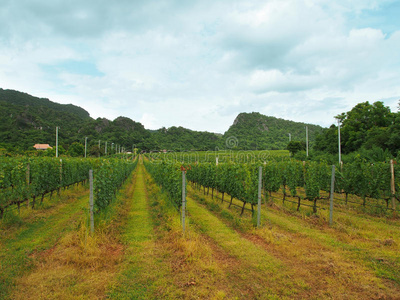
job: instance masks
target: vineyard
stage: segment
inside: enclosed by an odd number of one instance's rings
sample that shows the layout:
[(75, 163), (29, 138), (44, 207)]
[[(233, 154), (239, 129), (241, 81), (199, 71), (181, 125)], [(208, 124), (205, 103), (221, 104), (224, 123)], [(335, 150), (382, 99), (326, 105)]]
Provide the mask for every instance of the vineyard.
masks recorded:
[[(242, 163), (234, 162), (220, 163), (206, 162), (187, 164), (183, 164), (188, 180), (207, 191), (211, 190), (211, 197), (216, 190), (222, 194), (222, 201), (226, 200), (224, 195), (230, 196), (230, 206), (234, 198), (240, 200), (243, 204), (241, 214), (243, 214), (246, 204), (250, 204), (252, 209), (257, 203), (258, 175), (259, 167), (262, 167), (262, 176), (263, 198), (267, 201), (273, 193), (282, 192), (282, 203), (296, 201), (298, 211), (302, 205), (311, 207), (316, 214), (318, 201), (329, 200), (331, 188), (332, 167), (324, 163), (312, 162), (302, 162), (287, 158), (278, 160), (272, 160), (256, 163)], [(392, 211), (399, 211), (400, 202), (400, 167), (395, 163), (379, 163), (369, 164), (364, 162), (360, 159), (340, 167), (335, 173), (334, 191), (339, 194), (344, 194), (344, 199), (339, 200), (345, 204), (358, 204), (364, 207), (371, 206)], [(157, 182), (170, 191), (173, 201), (180, 201), (180, 195), (177, 191), (180, 183), (179, 174), (180, 164), (171, 162), (169, 157), (163, 157), (157, 160), (152, 157), (152, 163), (147, 163), (152, 167), (147, 167)], [(349, 195), (358, 197), (358, 203), (353, 196), (349, 201)]]
[[(333, 194), (331, 195), (332, 166), (323, 163), (295, 161), (286, 155), (271, 155), (247, 160), (247, 153), (234, 156), (211, 155), (175, 158), (170, 154), (102, 159), (0, 158), (0, 209), (1, 213), (0, 266), (0, 299), (74, 299), (78, 298), (99, 299), (303, 299), (396, 299), (400, 293), (399, 261), (400, 234), (399, 209), (400, 169), (396, 162), (370, 164), (357, 160), (336, 168)], [(88, 224), (89, 199), (94, 196), (95, 232), (90, 234)], [(257, 229), (255, 221), (261, 183), (261, 225)], [(334, 222), (329, 226), (327, 213), (331, 197), (334, 201)], [(89, 194), (90, 169), (93, 173), (93, 195)], [(182, 213), (184, 207), (186, 231), (182, 232)]]
[(41, 204), (46, 194), (50, 194), (50, 198), (55, 190), (59, 193), (62, 188), (65, 189), (72, 185), (81, 183), (84, 184), (88, 179), (90, 169), (94, 169), (95, 175), (96, 209), (99, 210), (107, 206), (114, 196), (116, 191), (137, 165), (137, 160), (133, 163), (118, 159), (110, 159), (106, 160), (94, 159), (79, 159), (65, 158), (61, 159), (47, 158), (0, 158), (0, 217), (2, 217), (6, 209), (17, 204), (18, 209), (22, 203), (26, 202), (29, 207), (30, 199), (32, 208), (34, 208), (38, 197)]

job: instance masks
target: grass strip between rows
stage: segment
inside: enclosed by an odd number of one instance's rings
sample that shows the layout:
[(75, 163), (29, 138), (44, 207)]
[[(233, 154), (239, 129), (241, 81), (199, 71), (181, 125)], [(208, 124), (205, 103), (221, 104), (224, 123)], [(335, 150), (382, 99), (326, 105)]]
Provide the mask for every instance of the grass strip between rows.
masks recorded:
[[(58, 204), (56, 208), (48, 208), (48, 211), (35, 211), (34, 213), (38, 215), (32, 222), (23, 223), (19, 229), (12, 233), (10, 238), (3, 241), (0, 250), (0, 299), (7, 299), (15, 286), (15, 280), (34, 268), (36, 259), (36, 253), (39, 253), (54, 246), (58, 239), (66, 232), (74, 229), (79, 225), (76, 221), (84, 214), (84, 209), (87, 208), (88, 198), (88, 190), (76, 189), (64, 192), (63, 199), (68, 198), (67, 202)], [(78, 198), (73, 202), (68, 200)]]
[(157, 263), (154, 254), (155, 243), (154, 239), (153, 226), (147, 202), (147, 194), (145, 182), (143, 165), (139, 164), (137, 168), (136, 181), (133, 196), (131, 202), (126, 224), (124, 226), (122, 234), (122, 240), (126, 247), (123, 265), (120, 273), (117, 277), (117, 282), (111, 289), (108, 296), (112, 299), (151, 299), (156, 292), (157, 287), (160, 283), (158, 281), (163, 279), (162, 269), (157, 268)]

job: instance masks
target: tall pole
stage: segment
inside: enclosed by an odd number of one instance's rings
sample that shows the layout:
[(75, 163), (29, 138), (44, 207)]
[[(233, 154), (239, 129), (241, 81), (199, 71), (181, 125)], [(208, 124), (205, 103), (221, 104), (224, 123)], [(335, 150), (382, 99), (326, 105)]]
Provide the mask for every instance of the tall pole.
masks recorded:
[(396, 194), (395, 185), (395, 179), (394, 166), (394, 162), (392, 158), (390, 161), (391, 179), (391, 184), (392, 202), (392, 207), (394, 214), (396, 211), (396, 201), (395, 192)]
[(257, 222), (257, 228), (260, 228), (260, 224), (261, 208), (261, 197), (262, 179), (262, 168), (260, 165), (259, 169), (259, 173), (258, 188), (258, 205)]
[(334, 192), (335, 174), (335, 165), (332, 165), (331, 185), (330, 201), (329, 218), (329, 225), (332, 225), (333, 223), (333, 204)]
[(338, 120), (338, 145), (339, 161), (339, 167), (341, 163), (341, 141), (340, 126), (340, 120)]
[(287, 134), (289, 135), (289, 142), (291, 142), (291, 133)]
[(309, 152), (308, 147), (309, 149), (308, 140), (308, 126), (306, 126), (306, 155), (308, 158)]
[(85, 159), (87, 156), (87, 137), (85, 137)]
[(58, 158), (58, 128), (59, 128), (57, 125), (56, 130), (56, 158)]
[(92, 235), (94, 232), (94, 222), (93, 209), (94, 205), (93, 194), (93, 170), (89, 170), (89, 188), (90, 192), (89, 203), (90, 229)]
[(183, 234), (185, 234), (185, 222), (186, 198), (186, 187), (185, 176), (185, 172), (186, 171), (182, 170), (182, 224)]
[(99, 158), (100, 156), (100, 145), (101, 141), (100, 139), (98, 144), (99, 152)]

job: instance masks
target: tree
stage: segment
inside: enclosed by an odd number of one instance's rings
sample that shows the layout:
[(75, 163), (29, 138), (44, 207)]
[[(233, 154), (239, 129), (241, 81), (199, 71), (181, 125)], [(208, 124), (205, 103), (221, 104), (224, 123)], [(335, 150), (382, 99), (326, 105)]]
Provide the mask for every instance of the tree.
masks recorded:
[(319, 151), (327, 152), (331, 154), (335, 154), (338, 153), (338, 127), (333, 124), (329, 128), (324, 130), (324, 132), (316, 137), (315, 145), (313, 149)]
[(306, 143), (303, 141), (292, 141), (288, 143), (287, 148), (293, 156), (299, 151), (303, 151), (306, 150)]
[(84, 156), (84, 147), (81, 143), (77, 142), (75, 142), (68, 148), (67, 155), (68, 155), (72, 157), (77, 157)]
[[(380, 100), (370, 105), (369, 101), (358, 104), (346, 113), (339, 114), (335, 118), (341, 122), (341, 148), (343, 153), (348, 153), (357, 151), (363, 147), (369, 148), (378, 147), (385, 149), (390, 144), (393, 150), (396, 146), (398, 142), (396, 136), (392, 132), (399, 133), (391, 128), (395, 123), (396, 114), (392, 113), (389, 107), (385, 106)], [(314, 149), (331, 153), (338, 153), (337, 127), (333, 124), (329, 129), (325, 130), (323, 134), (317, 138)], [(390, 143), (387, 141), (391, 139)]]

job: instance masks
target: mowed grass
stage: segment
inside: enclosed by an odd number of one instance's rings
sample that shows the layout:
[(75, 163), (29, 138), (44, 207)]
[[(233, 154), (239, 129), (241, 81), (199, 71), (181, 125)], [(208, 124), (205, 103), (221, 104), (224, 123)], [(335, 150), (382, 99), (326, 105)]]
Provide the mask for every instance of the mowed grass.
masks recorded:
[(247, 210), (241, 218), (239, 208), (230, 208), (218, 198), (213, 199), (188, 185), (186, 233), (182, 233), (180, 214), (146, 172), (140, 163), (135, 173), (125, 184), (108, 210), (96, 218), (96, 231), (94, 236), (89, 235), (87, 223), (88, 193), (83, 189), (66, 191), (64, 200), (45, 201), (41, 210), (21, 211), (21, 217), (13, 216), (2, 223), (0, 290), (0, 299), (241, 299), (398, 299), (400, 294), (399, 273), (399, 247), (400, 241), (399, 220), (367, 215), (354, 211), (337, 210), (334, 215), (335, 223), (331, 227), (327, 225), (327, 213), (322, 211), (315, 216), (305, 209), (297, 212), (291, 206), (278, 203), (263, 204), (261, 229), (254, 228), (255, 219)]
[(52, 248), (57, 241), (67, 232), (74, 229), (78, 226), (78, 221), (84, 213), (84, 206), (88, 197), (87, 189), (83, 187), (75, 188), (69, 190), (63, 191), (60, 196), (54, 196), (51, 200), (46, 197), (42, 205), (39, 205), (37, 209), (33, 210), (30, 208), (21, 207), (20, 215), (16, 215), (15, 211), (10, 215), (6, 216), (1, 222), (0, 263), (0, 299), (8, 299), (10, 294), (15, 290), (16, 280), (36, 267), (40, 253)]
[[(236, 208), (227, 209), (227, 203), (221, 204), (220, 199), (212, 200), (210, 196), (204, 196), (201, 191), (191, 190), (198, 201), (203, 203), (226, 223), (235, 228), (250, 240), (265, 247), (271, 254), (297, 271), (312, 288), (312, 294), (317, 298), (331, 297), (336, 298), (361, 298), (366, 299), (383, 298), (396, 299), (400, 293), (398, 281), (399, 277), (398, 258), (398, 227), (395, 220), (386, 221), (381, 218), (348, 214), (344, 212), (337, 213), (337, 220), (332, 228), (327, 225), (326, 216), (309, 216), (303, 212), (297, 212), (274, 205), (267, 207), (263, 206), (262, 219), (264, 226), (260, 229), (253, 229), (254, 220), (251, 216), (251, 212), (246, 212), (243, 217), (239, 217), (240, 211)], [(233, 200), (239, 205), (239, 200)]]
[(216, 253), (205, 237), (195, 231), (187, 224), (187, 233), (183, 236), (179, 213), (164, 194), (144, 170), (142, 165), (139, 165), (136, 185), (127, 220), (121, 228), (123, 241), (126, 246), (123, 261), (120, 266), (120, 270), (115, 282), (108, 293), (108, 297), (112, 299), (224, 299), (236, 297), (228, 297), (235, 289), (225, 275), (223, 268), (230, 260), (222, 252)]
[(296, 275), (289, 267), (284, 265), (281, 261), (272, 255), (261, 246), (243, 237), (237, 232), (223, 222), (216, 216), (212, 214), (206, 209), (195, 202), (192, 198), (188, 197), (188, 209), (190, 213), (190, 218), (198, 227), (202, 231), (211, 238), (225, 251), (231, 256), (235, 257), (239, 262), (239, 266), (235, 271), (235, 275), (253, 284), (252, 293), (255, 298), (274, 298), (295, 297), (301, 294), (305, 296), (311, 287), (304, 282), (302, 278), (297, 278), (294, 280), (286, 280), (292, 278)]
[[(15, 285), (10, 293), (10, 299), (103, 299), (109, 286), (114, 278), (123, 252), (123, 246), (118, 239), (118, 227), (123, 218), (120, 214), (128, 197), (132, 195), (134, 177), (130, 177), (111, 205), (105, 211), (95, 216), (95, 233), (91, 235), (88, 227), (88, 205), (89, 199), (87, 188), (82, 199), (78, 197), (74, 203), (69, 203), (68, 210), (63, 211), (61, 215), (53, 216), (58, 220), (69, 220), (63, 226), (68, 229), (61, 233), (56, 241), (52, 240), (49, 247), (35, 253), (33, 267), (15, 280)], [(50, 228), (54, 225), (47, 220), (43, 226)], [(80, 214), (74, 214), (73, 210), (80, 210)], [(70, 227), (71, 223), (75, 226)]]
[(119, 267), (119, 273), (115, 282), (108, 292), (108, 297), (112, 299), (147, 299), (152, 297), (157, 293), (157, 289), (161, 286), (169, 286), (163, 282), (165, 278), (163, 271), (166, 269), (155, 255), (156, 247), (153, 229), (153, 225), (148, 204), (143, 165), (139, 164), (137, 169), (136, 182), (133, 194), (126, 209), (127, 211), (126, 222), (120, 227), (122, 236), (121, 239), (126, 248), (124, 254), (123, 262)]

